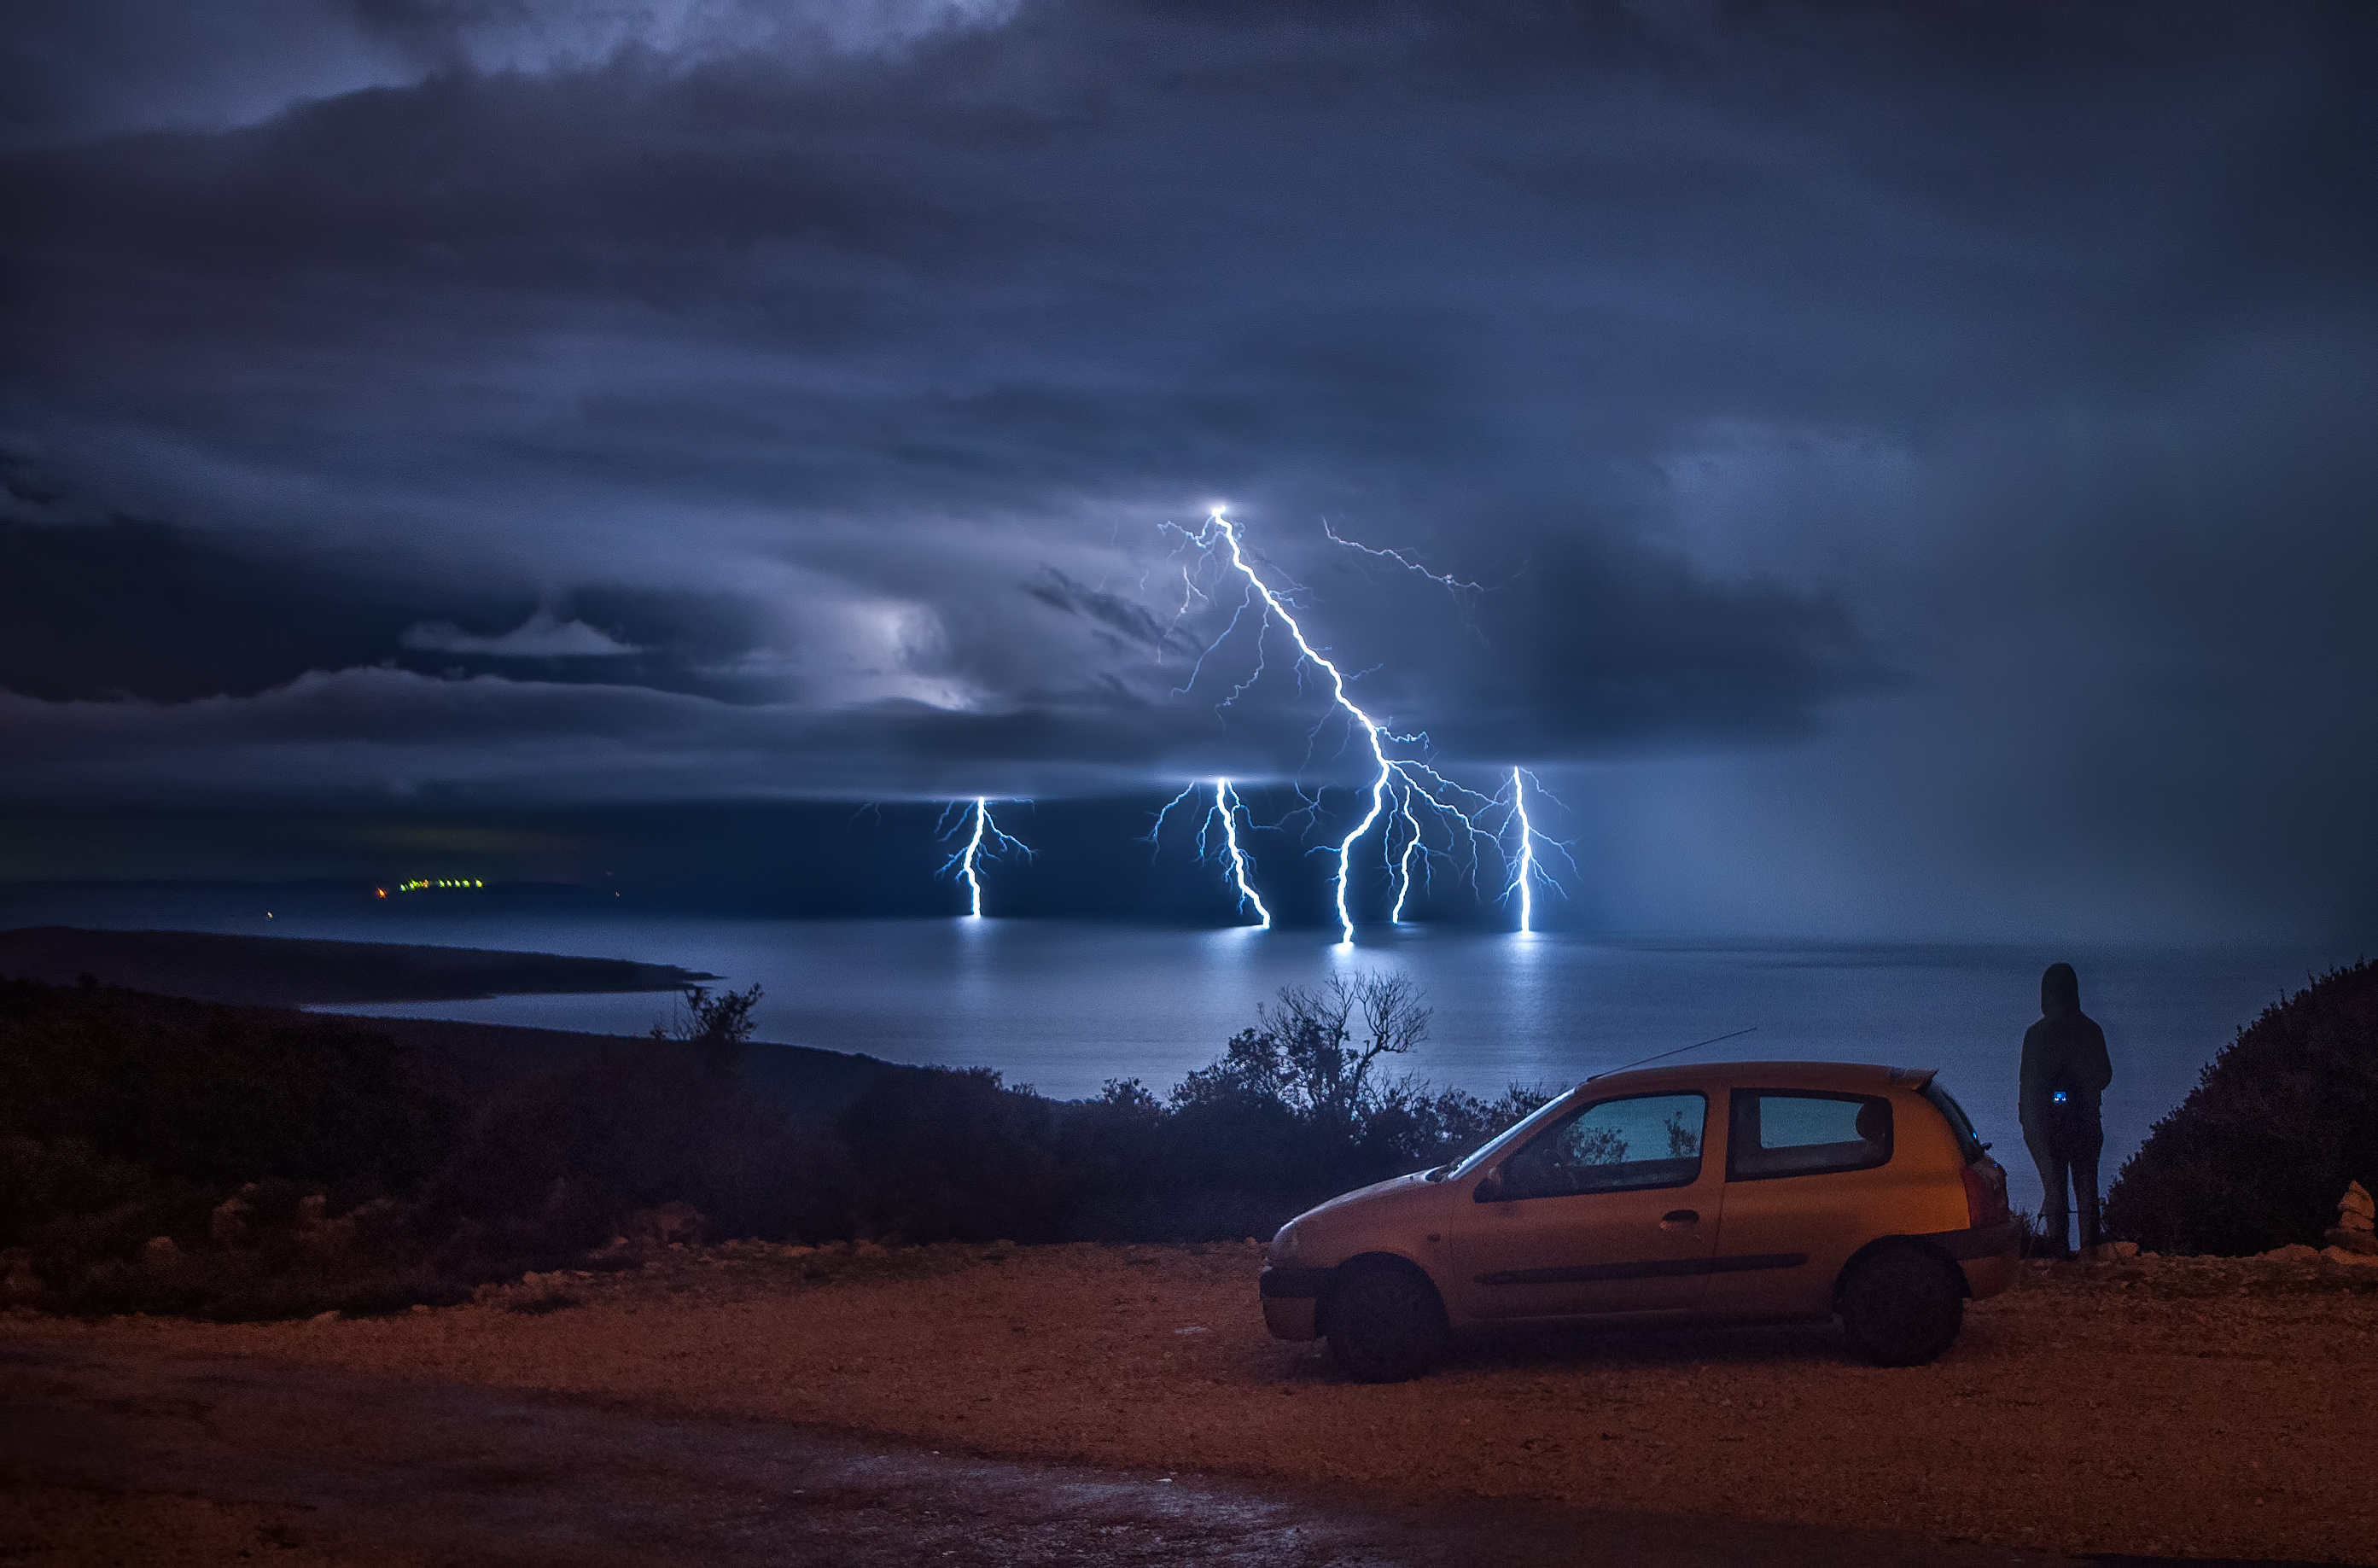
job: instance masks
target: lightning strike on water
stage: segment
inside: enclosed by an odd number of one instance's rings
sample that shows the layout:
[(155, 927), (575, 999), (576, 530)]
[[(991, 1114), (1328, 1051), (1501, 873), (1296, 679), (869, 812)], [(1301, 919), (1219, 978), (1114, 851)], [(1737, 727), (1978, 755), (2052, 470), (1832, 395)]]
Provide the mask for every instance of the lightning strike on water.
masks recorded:
[(1513, 767), (1507, 794), (1496, 796), (1496, 803), (1508, 812), (1505, 831), (1517, 830), (1517, 850), (1504, 849), (1505, 858), (1513, 873), (1504, 891), (1505, 899), (1517, 895), (1519, 921), (1517, 930), (1521, 934), (1532, 933), (1533, 891), (1538, 882), (1556, 892), (1564, 892), (1561, 883), (1540, 864), (1538, 850), (1540, 845), (1560, 856), (1574, 872), (1578, 867), (1567, 843), (1553, 839), (1533, 828), (1528, 807), (1528, 784), (1533, 784), (1538, 794), (1547, 794), (1540, 781), (1521, 768)]
[[(944, 862), (943, 874), (955, 873), (969, 889), (969, 918), (982, 917), (982, 888), (978, 867), (1011, 848), (1029, 857), (1035, 853), (1029, 846), (998, 827), (989, 812), (987, 797), (975, 797), (971, 804), (972, 830), (966, 844)], [(947, 826), (951, 812), (962, 808), (962, 803), (955, 803), (943, 812), (944, 840), (954, 833)]]
[(1367, 832), (1382, 813), (1388, 782), (1396, 771), (1385, 748), (1386, 728), (1356, 704), (1347, 691), (1347, 680), (1339, 667), (1311, 644), (1291, 610), (1245, 559), (1237, 530), (1219, 510), (1211, 515), (1206, 533), (1218, 532), (1228, 547), (1231, 564), (1263, 600), (1269, 616), (1276, 616), (1287, 628), (1303, 657), (1324, 671), (1330, 679), (1334, 702), (1362, 726), (1377, 767), (1369, 790), (1369, 807), (1363, 818), (1339, 844), (1335, 900), (1344, 944), (1352, 944), (1354, 929), (1349, 905), (1348, 857), (1354, 844)]
[[(1312, 644), (1284, 595), (1268, 584), (1247, 558), (1236, 526), (1218, 509), (1199, 531), (1178, 530), (1189, 543), (1210, 552), (1218, 544), (1226, 548), (1231, 568), (1247, 582), (1250, 596), (1233, 615), (1230, 628), (1206, 650), (1209, 652), (1231, 636), (1248, 604), (1259, 600), (1264, 608), (1256, 630), (1257, 661), (1255, 673), (1237, 685), (1220, 706), (1227, 708), (1263, 675), (1262, 637), (1275, 619), (1286, 628), (1300, 655), (1299, 668), (1310, 664), (1328, 676), (1332, 704), (1360, 728), (1375, 765), (1363, 816), (1336, 844), (1335, 905), (1343, 943), (1351, 945), (1355, 933), (1350, 901), (1351, 852), (1387, 813), (1396, 784), (1403, 785), (1399, 812), (1411, 834), (1400, 855), (1390, 861), (1398, 888), (1390, 919), (1399, 921), (1411, 890), (1412, 855), (1430, 853), (1422, 840), (1420, 820), (1413, 809), (1415, 796), (1467, 835), (1473, 878), (1479, 844), (1496, 842), (1478, 826), (1477, 815), (1501, 802), (1453, 783), (1423, 762), (1391, 755), (1388, 744), (1425, 743), (1425, 735), (1397, 735), (1362, 708), (1351, 697), (1348, 674)], [(1459, 591), (1478, 586), (1432, 573), (1399, 554), (1354, 545), (1370, 554), (1383, 556)], [(1205, 659), (1203, 653), (1188, 683), (1193, 687)]]
[(1421, 826), (1411, 808), (1411, 788), (1407, 783), (1400, 804), (1399, 814), (1406, 826), (1407, 836), (1397, 863), (1398, 892), (1388, 918), (1391, 924), (1399, 924), (1411, 884), (1411, 863), (1415, 851), (1422, 848)]
[(1521, 770), (1516, 766), (1511, 771), (1512, 809), (1519, 833), (1519, 848), (1515, 880), (1519, 898), (1519, 933), (1526, 934), (1532, 931), (1532, 880), (1534, 873), (1533, 832), (1526, 809)]
[[(1252, 880), (1252, 859), (1240, 842), (1236, 818), (1243, 808), (1228, 779), (1216, 779), (1213, 785), (1213, 801), (1199, 822), (1196, 838), (1199, 859), (1214, 858), (1225, 863), (1242, 909), (1252, 908), (1258, 918), (1258, 929), (1269, 929), (1273, 919)], [(1173, 810), (1199, 793), (1201, 785), (1192, 783), (1160, 809), (1146, 840), (1152, 844), (1159, 843), (1164, 821)], [(1218, 849), (1212, 842), (1211, 833), (1218, 821), (1221, 830), (1221, 844)]]
[(1216, 781), (1214, 813), (1220, 817), (1232, 875), (1243, 905), (1251, 905), (1258, 916), (1258, 929), (1269, 929), (1272, 916), (1250, 880), (1248, 859), (1239, 841), (1235, 819), (1238, 806), (1228, 779)]

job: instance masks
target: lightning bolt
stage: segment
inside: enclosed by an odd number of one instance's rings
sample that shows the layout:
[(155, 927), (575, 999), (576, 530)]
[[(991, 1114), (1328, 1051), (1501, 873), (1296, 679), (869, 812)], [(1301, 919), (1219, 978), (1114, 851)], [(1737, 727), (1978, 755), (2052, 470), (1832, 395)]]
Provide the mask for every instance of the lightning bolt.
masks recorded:
[(1390, 924), (1399, 924), (1411, 883), (1411, 864), (1413, 854), (1421, 847), (1421, 826), (1411, 808), (1411, 788), (1407, 784), (1400, 803), (1399, 815), (1406, 827), (1407, 836), (1397, 862), (1398, 893), (1389, 916)]
[[(1498, 842), (1478, 826), (1478, 816), (1501, 803), (1454, 783), (1423, 762), (1392, 754), (1388, 745), (1426, 744), (1426, 735), (1399, 735), (1366, 712), (1351, 696), (1349, 675), (1311, 642), (1288, 599), (1269, 584), (1248, 559), (1237, 527), (1218, 509), (1199, 531), (1175, 530), (1202, 551), (1226, 551), (1231, 569), (1246, 581), (1250, 596), (1233, 615), (1230, 628), (1204, 652), (1208, 654), (1234, 631), (1249, 604), (1259, 602), (1263, 609), (1256, 628), (1257, 664), (1255, 673), (1236, 686), (1220, 705), (1225, 709), (1262, 676), (1263, 632), (1275, 622), (1286, 629), (1299, 654), (1299, 670), (1311, 665), (1327, 677), (1332, 706), (1351, 721), (1368, 748), (1373, 765), (1363, 816), (1336, 844), (1333, 892), (1342, 944), (1351, 945), (1354, 934), (1350, 889), (1352, 851), (1389, 812), (1390, 801), (1401, 785), (1397, 812), (1408, 832), (1400, 855), (1387, 859), (1398, 889), (1389, 918), (1399, 923), (1411, 890), (1413, 855), (1419, 854), (1425, 871), (1428, 854), (1414, 805), (1420, 801), (1455, 827), (1457, 841), (1469, 844), (1473, 882), (1478, 845)], [(1394, 551), (1373, 551), (1459, 591), (1476, 587), (1432, 573)], [(1382, 855), (1388, 856), (1395, 835), (1392, 828), (1382, 833)], [(1531, 855), (1534, 837), (1522, 834), (1522, 848)], [(1189, 678), (1195, 685), (1205, 654)]]
[(957, 801), (943, 810), (941, 837), (946, 841), (959, 830), (950, 825), (951, 815), (964, 810), (960, 822), (971, 819), (971, 832), (963, 848), (951, 855), (943, 867), (943, 875), (955, 874), (969, 888), (969, 918), (982, 917), (982, 888), (978, 867), (1012, 848), (1029, 858), (1035, 853), (1030, 847), (998, 827), (990, 813), (987, 797), (975, 797), (969, 805)]
[(1334, 702), (1360, 726), (1377, 767), (1368, 791), (1368, 807), (1363, 818), (1339, 844), (1337, 853), (1338, 871), (1334, 880), (1335, 903), (1344, 944), (1352, 944), (1354, 929), (1349, 905), (1348, 857), (1353, 846), (1377, 820), (1384, 808), (1388, 781), (1396, 774), (1394, 762), (1386, 750), (1387, 729), (1354, 702), (1348, 691), (1346, 677), (1338, 665), (1312, 645), (1292, 612), (1247, 561), (1235, 526), (1219, 511), (1213, 513), (1198, 542), (1207, 543), (1217, 532), (1227, 547), (1232, 568), (1242, 575), (1265, 604), (1267, 617), (1275, 617), (1287, 628), (1302, 657), (1328, 676)]
[[(1213, 798), (1198, 826), (1196, 839), (1199, 859), (1214, 858), (1222, 862), (1230, 875), (1242, 909), (1252, 908), (1258, 918), (1257, 929), (1269, 929), (1273, 919), (1252, 880), (1253, 860), (1240, 842), (1236, 818), (1243, 808), (1228, 779), (1216, 779), (1213, 784)], [(1174, 808), (1183, 806), (1199, 794), (1202, 786), (1193, 783), (1160, 808), (1146, 842), (1158, 844), (1164, 822)], [(1218, 849), (1210, 837), (1218, 823), (1220, 829), (1221, 844)]]
[(1240, 843), (1236, 824), (1238, 803), (1227, 779), (1216, 780), (1213, 814), (1220, 817), (1231, 872), (1243, 906), (1252, 906), (1258, 917), (1258, 929), (1269, 929), (1272, 916), (1251, 881), (1249, 859)]
[(1375, 547), (1336, 534), (1325, 518), (1322, 530), (1333, 543), (1378, 558), (1388, 560), (1460, 594), (1483, 594), (1487, 592), (1482, 584), (1430, 571), (1421, 563), (1395, 549)]
[(1517, 895), (1519, 916), (1518, 931), (1522, 934), (1532, 933), (1533, 891), (1538, 882), (1556, 892), (1562, 892), (1561, 884), (1539, 863), (1538, 848), (1540, 844), (1561, 856), (1574, 872), (1578, 868), (1567, 844), (1534, 830), (1528, 810), (1528, 784), (1533, 782), (1539, 794), (1547, 793), (1539, 780), (1520, 767), (1512, 767), (1507, 795), (1496, 799), (1507, 808), (1508, 820), (1504, 831), (1517, 832), (1517, 851), (1505, 850), (1505, 857), (1513, 871), (1502, 895), (1507, 899)]
[(1519, 849), (1514, 880), (1519, 898), (1519, 931), (1523, 934), (1532, 932), (1532, 882), (1534, 875), (1534, 834), (1526, 810), (1522, 771), (1515, 765), (1511, 772), (1512, 808), (1519, 836)]

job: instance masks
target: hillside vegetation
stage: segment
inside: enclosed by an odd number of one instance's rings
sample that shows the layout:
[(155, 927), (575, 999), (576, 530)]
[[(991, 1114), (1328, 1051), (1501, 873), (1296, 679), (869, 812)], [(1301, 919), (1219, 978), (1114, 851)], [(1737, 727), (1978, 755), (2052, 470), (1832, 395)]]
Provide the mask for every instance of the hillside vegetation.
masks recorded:
[(1209, 1065), (1160, 1096), (1135, 1081), (1114, 1081), (1094, 1100), (1052, 1102), (985, 1071), (876, 1068), (850, 1083), (821, 1075), (819, 1088), (843, 1095), (829, 1113), (751, 1067), (776, 1048), (748, 1044), (756, 993), (713, 998), (696, 988), (675, 1027), (465, 1104), (450, 1079), (365, 1022), (221, 1007), (102, 987), (0, 981), (0, 1300), (86, 1314), (139, 1310), (238, 1319), (385, 1310), (465, 1299), (475, 1285), (534, 1270), (635, 1263), (641, 1248), (734, 1237), (776, 1241), (1204, 1240), (1262, 1235), (1322, 1197), (1462, 1154), (1547, 1097), (1518, 1087), (1493, 1103), (1389, 1074), (1388, 1066), (1425, 1033), (1429, 1015), (1402, 980), (1369, 979), (1283, 993)]
[(2325, 975), (2297, 994), (2269, 1007), (2202, 1071), (2198, 1084), (2179, 1107), (2156, 1124), (2144, 1146), (2125, 1164), (2106, 1199), (2107, 1227), (2156, 1251), (2241, 1255), (2295, 1243), (2317, 1245), (2336, 1219), (2339, 1197), (2353, 1179), (2378, 1189), (2378, 966), (2364, 961)]

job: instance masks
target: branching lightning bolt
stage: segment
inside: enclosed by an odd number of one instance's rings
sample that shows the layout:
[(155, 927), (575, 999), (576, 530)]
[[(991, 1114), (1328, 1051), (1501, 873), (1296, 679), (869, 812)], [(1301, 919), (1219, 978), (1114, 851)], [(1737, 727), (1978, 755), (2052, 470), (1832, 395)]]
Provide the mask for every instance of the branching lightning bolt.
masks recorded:
[(943, 811), (942, 838), (947, 840), (957, 831), (949, 825), (952, 815), (963, 810), (971, 820), (971, 831), (964, 847), (951, 855), (943, 867), (943, 875), (955, 874), (968, 886), (970, 904), (968, 918), (982, 917), (982, 889), (979, 869), (982, 864), (1013, 848), (1029, 858), (1034, 853), (1030, 846), (998, 827), (990, 813), (987, 797), (975, 797), (970, 803), (955, 802)]
[[(1243, 910), (1251, 908), (1257, 916), (1258, 929), (1269, 929), (1273, 919), (1252, 880), (1253, 860), (1240, 841), (1237, 816), (1243, 808), (1228, 779), (1216, 779), (1213, 784), (1213, 798), (1198, 826), (1196, 839), (1199, 859), (1213, 858), (1224, 862)], [(1166, 818), (1201, 791), (1201, 785), (1193, 783), (1159, 810), (1147, 842), (1158, 844)], [(1219, 822), (1221, 843), (1218, 847), (1212, 841), (1212, 831)]]
[(1333, 543), (1378, 558), (1388, 560), (1459, 593), (1482, 594), (1487, 592), (1482, 584), (1431, 571), (1423, 565), (1396, 549), (1375, 547), (1337, 534), (1325, 519), (1323, 522), (1324, 533)]
[(1522, 771), (1515, 765), (1511, 773), (1512, 807), (1519, 839), (1519, 846), (1514, 880), (1519, 898), (1519, 931), (1524, 934), (1532, 930), (1532, 880), (1534, 873), (1534, 833), (1526, 811)]
[(1258, 929), (1269, 929), (1272, 916), (1251, 881), (1249, 859), (1240, 843), (1236, 823), (1238, 804), (1227, 779), (1216, 781), (1213, 813), (1220, 818), (1232, 876), (1243, 905), (1252, 906), (1258, 917)]
[(1387, 783), (1395, 775), (1395, 764), (1385, 748), (1386, 728), (1355, 703), (1348, 693), (1346, 678), (1337, 664), (1313, 646), (1290, 608), (1246, 560), (1238, 532), (1219, 511), (1213, 513), (1198, 539), (1202, 545), (1217, 533), (1227, 546), (1232, 568), (1246, 579), (1252, 589), (1263, 601), (1268, 614), (1286, 627), (1303, 659), (1324, 671), (1330, 680), (1333, 701), (1360, 725), (1377, 767), (1370, 786), (1368, 810), (1339, 844), (1335, 901), (1344, 943), (1352, 943), (1354, 928), (1349, 906), (1348, 858), (1352, 847), (1375, 824), (1384, 809)]
[[(1516, 765), (1511, 770), (1507, 804), (1509, 819), (1506, 831), (1515, 832), (1518, 841), (1516, 851), (1506, 851), (1507, 861), (1512, 868), (1512, 876), (1505, 890), (1505, 898), (1518, 897), (1519, 931), (1524, 935), (1532, 931), (1533, 890), (1538, 881), (1558, 892), (1560, 884), (1538, 864), (1537, 846), (1541, 844), (1559, 854), (1576, 868), (1567, 845), (1534, 830), (1528, 811), (1526, 787), (1533, 776)], [(1541, 782), (1537, 781), (1538, 791), (1543, 792)]]
[(1391, 925), (1400, 923), (1403, 910), (1411, 885), (1411, 868), (1413, 854), (1423, 849), (1420, 824), (1411, 808), (1411, 788), (1407, 783), (1399, 807), (1399, 815), (1406, 827), (1406, 837), (1397, 863), (1398, 892), (1389, 916)]
[[(1275, 620), (1287, 630), (1299, 653), (1299, 671), (1309, 665), (1327, 676), (1332, 706), (1352, 722), (1367, 745), (1374, 766), (1362, 818), (1335, 845), (1334, 902), (1343, 943), (1353, 942), (1354, 924), (1351, 904), (1351, 857), (1356, 846), (1391, 810), (1405, 824), (1400, 854), (1395, 852), (1393, 826), (1382, 833), (1382, 850), (1397, 885), (1389, 919), (1399, 923), (1411, 891), (1415, 854), (1426, 871), (1429, 854), (1415, 803), (1423, 803), (1452, 826), (1457, 844), (1466, 845), (1473, 880), (1479, 847), (1501, 842), (1479, 825), (1480, 815), (1506, 803), (1453, 783), (1423, 761), (1394, 755), (1388, 746), (1425, 743), (1425, 735), (1397, 735), (1352, 699), (1348, 674), (1310, 641), (1285, 593), (1273, 588), (1249, 560), (1237, 527), (1218, 509), (1199, 531), (1178, 530), (1189, 543), (1204, 550), (1225, 550), (1231, 569), (1246, 581), (1250, 596), (1207, 653), (1230, 638), (1248, 604), (1259, 600), (1263, 608), (1256, 630), (1257, 660), (1255, 673), (1238, 684), (1219, 706), (1226, 708), (1263, 675), (1262, 635)], [(1375, 550), (1340, 538), (1332, 532), (1331, 539), (1392, 560), (1459, 592), (1479, 586), (1433, 573), (1397, 552)], [(1520, 884), (1529, 887), (1536, 875), (1533, 830), (1522, 830), (1519, 845), (1529, 868)], [(1195, 686), (1199, 669), (1192, 669), (1189, 685)], [(1519, 811), (1522, 804), (1514, 798), (1507, 808)], [(1241, 888), (1251, 892), (1251, 885), (1241, 876)]]

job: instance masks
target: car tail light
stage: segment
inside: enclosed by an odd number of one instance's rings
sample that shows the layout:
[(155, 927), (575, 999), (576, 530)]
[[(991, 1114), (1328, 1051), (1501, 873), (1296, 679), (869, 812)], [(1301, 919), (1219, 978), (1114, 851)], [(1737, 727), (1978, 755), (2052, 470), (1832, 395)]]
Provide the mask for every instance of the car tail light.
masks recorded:
[(2011, 1217), (2004, 1169), (1992, 1161), (1984, 1160), (1966, 1165), (1962, 1173), (1968, 1206), (1969, 1227), (1977, 1228), (2002, 1224)]

